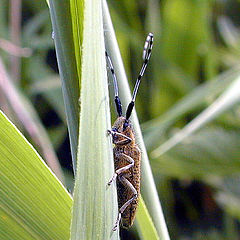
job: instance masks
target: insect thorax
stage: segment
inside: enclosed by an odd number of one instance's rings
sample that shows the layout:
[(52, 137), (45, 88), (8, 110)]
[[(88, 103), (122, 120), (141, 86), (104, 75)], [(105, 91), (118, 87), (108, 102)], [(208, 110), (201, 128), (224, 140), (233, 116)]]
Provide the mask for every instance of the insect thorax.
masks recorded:
[[(113, 132), (117, 132), (122, 134), (130, 138), (131, 139), (131, 143), (130, 141), (129, 145), (135, 145), (135, 140), (134, 131), (130, 120), (127, 120), (125, 117), (121, 116), (117, 118), (113, 125), (112, 130)], [(115, 136), (114, 142), (119, 141), (124, 139), (124, 137), (119, 136)]]

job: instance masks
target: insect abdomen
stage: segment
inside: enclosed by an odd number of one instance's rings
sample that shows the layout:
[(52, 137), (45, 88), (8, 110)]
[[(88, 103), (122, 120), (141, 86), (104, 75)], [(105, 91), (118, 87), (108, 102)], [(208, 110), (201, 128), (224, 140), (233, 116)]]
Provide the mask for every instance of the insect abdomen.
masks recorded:
[[(128, 170), (121, 174), (133, 185), (133, 186), (136, 190), (138, 195), (136, 199), (130, 204), (122, 214), (122, 218), (121, 223), (122, 227), (127, 228), (131, 227), (135, 218), (138, 201), (140, 193), (140, 169), (141, 153), (137, 145), (132, 146), (116, 147), (112, 150), (114, 151), (114, 155), (115, 169), (118, 169), (125, 166), (129, 164), (126, 160), (123, 160), (120, 156), (119, 158), (119, 153), (123, 153), (127, 155), (133, 159), (134, 161), (134, 166), (132, 167)], [(133, 193), (131, 189), (130, 188), (126, 188), (119, 180), (117, 180), (118, 202), (119, 209), (130, 199), (133, 197)]]

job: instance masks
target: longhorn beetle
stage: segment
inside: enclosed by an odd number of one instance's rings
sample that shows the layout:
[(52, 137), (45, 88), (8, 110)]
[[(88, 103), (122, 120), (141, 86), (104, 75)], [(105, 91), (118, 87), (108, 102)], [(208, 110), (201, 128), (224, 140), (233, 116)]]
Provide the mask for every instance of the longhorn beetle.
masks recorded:
[(135, 136), (133, 128), (129, 119), (131, 115), (134, 106), (137, 93), (140, 83), (149, 61), (151, 55), (153, 43), (153, 34), (149, 33), (144, 44), (143, 55), (143, 63), (134, 88), (132, 99), (127, 108), (126, 117), (122, 116), (122, 107), (118, 92), (117, 79), (114, 70), (112, 62), (107, 52), (105, 52), (108, 65), (112, 74), (113, 80), (116, 109), (119, 116), (113, 125), (112, 130), (108, 130), (108, 134), (112, 134), (112, 140), (115, 147), (113, 148), (114, 158), (115, 172), (108, 184), (109, 186), (115, 179), (117, 184), (118, 201), (119, 211), (116, 222), (112, 230), (115, 231), (119, 224), (120, 220), (123, 228), (128, 228), (132, 226), (136, 213), (140, 191), (140, 172), (141, 152), (135, 141)]

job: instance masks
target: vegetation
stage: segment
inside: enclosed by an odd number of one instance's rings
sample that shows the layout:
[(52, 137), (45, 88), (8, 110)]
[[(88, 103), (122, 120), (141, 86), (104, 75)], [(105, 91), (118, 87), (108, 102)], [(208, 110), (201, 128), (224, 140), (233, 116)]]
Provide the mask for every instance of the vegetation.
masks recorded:
[[(103, 20), (101, 1), (49, 0), (49, 8), (45, 1), (26, 1), (2, 0), (0, 12), (0, 102), (2, 111), (0, 117), (0, 239), (70, 239), (108, 239), (120, 239), (119, 232), (110, 232), (117, 215), (117, 197), (115, 187), (105, 188), (113, 172), (112, 145), (105, 133), (116, 116), (112, 96), (112, 81), (108, 84), (104, 53), (106, 47), (113, 60), (119, 82), (120, 94), (125, 109), (130, 97), (129, 89), (104, 0)], [(120, 231), (121, 239), (168, 239), (167, 227), (171, 239), (239, 239), (240, 201), (240, 146), (239, 114), (240, 88), (239, 45), (240, 39), (238, 1), (182, 0), (115, 1), (109, 0), (108, 5), (131, 90), (142, 63), (142, 46), (149, 31), (154, 33), (153, 53), (136, 101), (136, 112), (132, 118), (143, 154), (142, 195), (136, 222), (131, 231)], [(155, 185), (163, 208), (165, 223), (155, 190)], [(155, 181), (154, 185), (149, 165), (148, 156)], [(42, 157), (55, 174), (57, 179), (44, 163)], [(141, 124), (144, 144), (138, 123), (138, 119)], [(72, 193), (75, 188), (73, 199), (65, 189)], [(17, 128), (26, 136), (26, 140)]]

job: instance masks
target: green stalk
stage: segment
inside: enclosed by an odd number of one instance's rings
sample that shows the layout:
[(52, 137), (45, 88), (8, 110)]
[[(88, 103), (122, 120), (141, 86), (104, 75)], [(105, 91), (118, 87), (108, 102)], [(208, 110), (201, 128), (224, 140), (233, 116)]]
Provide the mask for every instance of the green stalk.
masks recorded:
[(113, 233), (111, 230), (117, 217), (118, 210), (115, 185), (108, 187), (106, 186), (114, 171), (111, 139), (107, 134), (107, 129), (111, 128), (107, 77), (106, 70), (104, 39), (103, 34), (102, 9), (101, 1), (97, 0), (89, 0), (84, 2), (84, 12), (82, 52), (81, 69), (81, 106), (78, 155), (77, 172), (74, 194), (73, 214), (71, 230), (71, 240), (90, 239), (118, 239), (118, 231)]
[(75, 57), (75, 50), (73, 38), (72, 23), (70, 7), (70, 2), (67, 0), (63, 0), (59, 1), (55, 0), (49, 0), (51, 17), (54, 35), (54, 38), (61, 81), (62, 81), (62, 88), (65, 106), (70, 140), (72, 157), (73, 161), (73, 168), (75, 173), (77, 154), (78, 137), (79, 123), (79, 97), (80, 93), (79, 86), (79, 79)]

